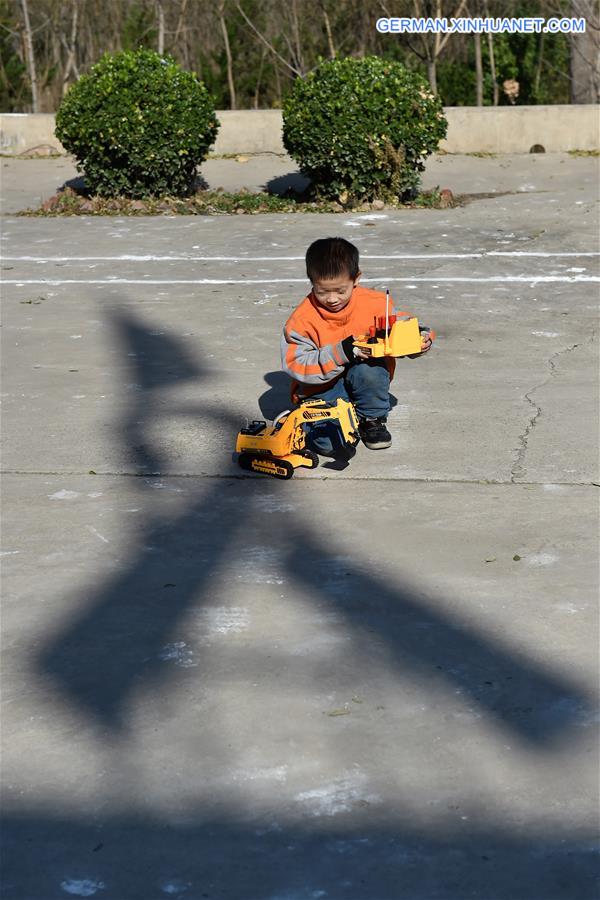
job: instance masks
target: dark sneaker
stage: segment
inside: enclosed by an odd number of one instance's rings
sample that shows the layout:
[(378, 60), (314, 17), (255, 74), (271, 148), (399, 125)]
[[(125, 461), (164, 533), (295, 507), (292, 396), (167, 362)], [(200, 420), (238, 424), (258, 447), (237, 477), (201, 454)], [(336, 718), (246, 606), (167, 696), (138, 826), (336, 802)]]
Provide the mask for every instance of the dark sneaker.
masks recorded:
[(367, 448), (372, 450), (390, 448), (392, 441), (392, 437), (386, 427), (387, 417), (371, 418), (359, 418), (359, 434), (364, 444)]

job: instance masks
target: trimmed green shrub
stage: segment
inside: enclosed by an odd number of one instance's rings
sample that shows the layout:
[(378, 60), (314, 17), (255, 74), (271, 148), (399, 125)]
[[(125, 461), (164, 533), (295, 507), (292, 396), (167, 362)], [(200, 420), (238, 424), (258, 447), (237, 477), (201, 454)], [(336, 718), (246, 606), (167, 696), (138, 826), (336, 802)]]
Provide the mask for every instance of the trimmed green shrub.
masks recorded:
[(420, 183), (425, 158), (436, 149), (440, 140), (446, 135), (447, 125), (440, 100), (432, 94), (426, 81), (399, 63), (375, 57), (348, 58), (323, 62), (303, 79), (297, 79), (283, 106), (283, 139), (285, 147), (306, 176), (310, 177), (319, 197), (338, 197), (344, 203), (359, 199), (398, 199), (414, 193)]
[(76, 157), (78, 170), (85, 174), (86, 184), (93, 194), (106, 197), (122, 195), (139, 198), (168, 195), (183, 196), (191, 191), (198, 165), (205, 159), (219, 127), (210, 95), (195, 73), (183, 71), (172, 57), (162, 57), (152, 50), (138, 50), (105, 55), (69, 89), (56, 115), (56, 135), (67, 151)]

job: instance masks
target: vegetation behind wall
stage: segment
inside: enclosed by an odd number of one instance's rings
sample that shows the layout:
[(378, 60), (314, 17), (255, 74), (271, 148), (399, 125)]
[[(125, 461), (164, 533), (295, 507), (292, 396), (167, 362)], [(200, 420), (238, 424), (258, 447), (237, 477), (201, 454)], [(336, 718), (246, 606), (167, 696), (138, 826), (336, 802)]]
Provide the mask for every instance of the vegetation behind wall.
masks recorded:
[[(106, 52), (145, 48), (172, 55), (185, 70), (197, 72), (216, 101), (217, 108), (280, 108), (296, 78), (312, 71), (320, 58), (379, 56), (424, 75), (445, 106), (472, 105), (598, 102), (600, 78), (597, 62), (600, 43), (600, 16), (597, 0), (420, 0), (389, 0), (384, 5), (378, 0), (139, 0), (0, 0), (0, 110), (4, 112), (55, 112), (68, 87)], [(380, 16), (416, 16), (581, 16), (589, 20), (586, 35), (496, 34), (491, 37), (455, 34), (436, 42), (436, 35), (379, 34), (374, 25)]]

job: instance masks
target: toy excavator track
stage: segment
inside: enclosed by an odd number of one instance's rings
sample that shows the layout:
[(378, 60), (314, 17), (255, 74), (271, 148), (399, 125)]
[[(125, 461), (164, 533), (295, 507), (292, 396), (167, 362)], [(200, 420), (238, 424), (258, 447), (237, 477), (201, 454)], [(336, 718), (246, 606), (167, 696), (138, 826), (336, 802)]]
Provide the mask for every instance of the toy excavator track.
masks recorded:
[(239, 466), (245, 470), (267, 475), (281, 479), (286, 480), (290, 479), (294, 473), (294, 466), (288, 461), (281, 459), (276, 459), (264, 454), (255, 454), (248, 452), (244, 452), (239, 455), (238, 460)]
[[(238, 460), (240, 467), (246, 470), (268, 475), (285, 480), (289, 479), (293, 476), (295, 468), (299, 465), (312, 469), (317, 467), (319, 463), (318, 455), (309, 450), (296, 451), (289, 459), (276, 458), (268, 454), (260, 453), (244, 452), (239, 455)], [(302, 457), (301, 462), (296, 457)]]

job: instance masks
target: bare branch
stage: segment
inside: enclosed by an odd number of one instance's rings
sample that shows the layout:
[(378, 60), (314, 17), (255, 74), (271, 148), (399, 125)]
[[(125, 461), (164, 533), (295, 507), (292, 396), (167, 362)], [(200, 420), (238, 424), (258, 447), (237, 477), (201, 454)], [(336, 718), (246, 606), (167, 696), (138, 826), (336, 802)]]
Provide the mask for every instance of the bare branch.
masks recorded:
[[(450, 37), (450, 31), (444, 35), (439, 44), (439, 48), (437, 52), (436, 56), (440, 54), (446, 45)], [(459, 18), (465, 7), (466, 0), (460, 0), (457, 8), (452, 18)], [(436, 40), (440, 37), (439, 32), (436, 36)]]
[(174, 44), (176, 44), (183, 27), (183, 22), (186, 10), (188, 0), (182, 0), (180, 8), (179, 15), (175, 31), (173, 40)]
[(0, 23), (0, 28), (9, 33), (12, 37), (17, 38), (21, 35), (20, 34), (18, 30), (14, 31), (10, 29), (6, 26), (4, 24)]
[(281, 56), (254, 25), (243, 10), (238, 0), (236, 3), (236, 7), (243, 18), (256, 35), (279, 60), (298, 77), (302, 77), (302, 72), (300, 71)]

